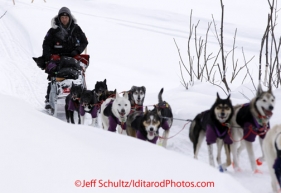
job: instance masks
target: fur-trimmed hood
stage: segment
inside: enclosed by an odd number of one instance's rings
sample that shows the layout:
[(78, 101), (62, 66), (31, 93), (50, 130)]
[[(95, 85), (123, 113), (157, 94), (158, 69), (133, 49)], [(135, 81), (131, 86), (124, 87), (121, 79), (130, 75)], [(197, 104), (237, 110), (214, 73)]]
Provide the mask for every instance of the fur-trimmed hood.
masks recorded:
[[(53, 17), (51, 21), (51, 26), (53, 29), (57, 29), (61, 23), (60, 22), (59, 17), (58, 19), (58, 15), (54, 17)], [(71, 14), (69, 25), (68, 27), (71, 26), (72, 23), (77, 24), (77, 19)]]

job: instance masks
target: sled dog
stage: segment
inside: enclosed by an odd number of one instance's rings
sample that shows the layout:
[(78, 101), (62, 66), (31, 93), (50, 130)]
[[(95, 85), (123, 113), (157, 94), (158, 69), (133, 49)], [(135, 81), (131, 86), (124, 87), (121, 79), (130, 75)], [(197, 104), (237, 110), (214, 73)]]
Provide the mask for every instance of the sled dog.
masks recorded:
[(95, 85), (95, 89), (94, 89), (98, 102), (100, 102), (104, 99), (103, 96), (105, 96), (105, 95), (108, 91), (106, 80), (106, 79), (103, 81), (97, 81)]
[[(256, 96), (248, 103), (234, 106), (234, 114), (231, 120), (231, 124), (232, 136), (234, 142), (231, 146), (231, 150), (233, 157), (233, 164), (235, 171), (241, 171), (239, 163), (239, 156), (242, 150), (246, 147), (250, 162), (252, 170), (256, 173), (261, 173), (257, 168), (253, 148), (253, 143), (257, 135), (259, 136), (259, 141), (261, 146), (266, 133), (270, 127), (269, 123), (275, 103), (275, 98), (270, 88), (266, 93), (262, 89), (259, 84)], [(257, 164), (261, 164), (264, 159), (263, 152), (261, 157), (257, 159)], [(238, 146), (240, 141), (240, 148)]]
[(72, 124), (75, 124), (73, 115), (75, 110), (76, 111), (78, 112), (78, 124), (81, 124), (81, 122), (79, 110), (81, 94), (83, 90), (83, 88), (81, 84), (80, 85), (76, 85), (72, 82), (71, 90), (69, 96), (68, 94), (65, 100), (65, 113), (67, 122), (69, 123), (69, 118)]
[(128, 92), (128, 96), (131, 103), (131, 109), (135, 111), (143, 111), (143, 105), (145, 97), (146, 92), (146, 88), (143, 86), (140, 87), (136, 86), (132, 86), (132, 87)]
[[(219, 170), (222, 172), (226, 170), (226, 167), (231, 164), (230, 155), (230, 148), (229, 146), (232, 142), (228, 133), (229, 131), (229, 126), (228, 124), (233, 114), (233, 107), (230, 99), (230, 95), (225, 99), (221, 99), (217, 92), (217, 97), (215, 102), (210, 109), (200, 113), (195, 117), (190, 126), (189, 135), (190, 140), (193, 144), (194, 158), (198, 159), (199, 150), (203, 140), (206, 138), (208, 149), (209, 159), (209, 163), (211, 166), (215, 166), (213, 152), (213, 144), (216, 143), (217, 145), (217, 162), (219, 166)], [(221, 152), (223, 146), (225, 147), (227, 162), (222, 164), (221, 157)]]
[(154, 109), (149, 111), (147, 107), (145, 107), (145, 112), (138, 112), (134, 118), (130, 123), (132, 128), (136, 130), (136, 137), (139, 139), (150, 142), (151, 143), (156, 144), (157, 140), (158, 140), (159, 130), (159, 129), (161, 125), (161, 121), (160, 112)]
[(91, 113), (92, 117), (92, 124), (90, 125), (97, 127), (99, 126), (98, 117), (98, 111), (100, 111), (101, 104), (102, 104), (105, 99), (106, 101), (107, 95), (108, 91), (109, 93), (107, 86), (106, 79), (103, 80), (105, 81), (98, 81), (96, 82), (94, 91), (96, 99), (97, 99), (97, 103), (95, 105), (94, 110), (95, 112), (93, 116)]
[(162, 88), (159, 93), (158, 96), (158, 104), (155, 105), (154, 111), (158, 111), (160, 115), (161, 121), (160, 127), (164, 130), (162, 136), (158, 138), (160, 138), (158, 143), (162, 146), (166, 148), (169, 135), (170, 129), (173, 123), (173, 116), (172, 109), (169, 103), (163, 100), (162, 95), (164, 91), (164, 88)]
[[(159, 143), (164, 147), (166, 147), (167, 143), (167, 139), (169, 135), (170, 128), (172, 124), (173, 120), (173, 117), (172, 110), (169, 104), (165, 101), (163, 101), (162, 96), (163, 92), (163, 88), (159, 91), (158, 98), (158, 104), (156, 104), (152, 110), (148, 110), (146, 106), (145, 112), (139, 111), (135, 111), (131, 113), (128, 115), (127, 124), (127, 134), (131, 136), (136, 137), (140, 139), (148, 141), (152, 143), (156, 143), (159, 137), (159, 128), (161, 127), (164, 129), (162, 137), (160, 137), (161, 141)], [(135, 133), (132, 136), (131, 133)]]
[(117, 126), (118, 133), (126, 135), (126, 131), (122, 131), (127, 129), (126, 128), (126, 123), (127, 117), (131, 109), (130, 101), (128, 99), (128, 93), (125, 93), (123, 97), (119, 96), (119, 95), (116, 90), (116, 93), (115, 98), (109, 98), (104, 101), (101, 106), (101, 115), (102, 125), (103, 129), (108, 130), (114, 132), (116, 132), (116, 128)]
[(95, 123), (96, 123), (97, 115), (97, 110), (98, 112), (97, 105), (97, 96), (94, 90), (88, 90), (84, 89), (82, 92), (81, 96), (79, 112), (81, 117), (81, 124), (83, 125), (84, 123), (85, 113), (87, 113), (91, 114), (92, 120), (92, 126), (96, 126)]
[(280, 189), (281, 184), (281, 124), (277, 125), (276, 124), (273, 128), (268, 131), (264, 139), (263, 144), (263, 150), (265, 158), (266, 163), (267, 163), (271, 179), (271, 183), (273, 191), (277, 193), (278, 191), (276, 190)]
[[(139, 87), (137, 86), (132, 86), (132, 87), (128, 92), (129, 102), (130, 100), (131, 106), (131, 110), (127, 120), (126, 127), (126, 131), (128, 136), (136, 137), (136, 130), (133, 128), (132, 128), (130, 124), (131, 120), (133, 120), (134, 117), (139, 115), (143, 113), (143, 105), (145, 97), (146, 89), (144, 86)], [(128, 119), (130, 119), (128, 125)]]

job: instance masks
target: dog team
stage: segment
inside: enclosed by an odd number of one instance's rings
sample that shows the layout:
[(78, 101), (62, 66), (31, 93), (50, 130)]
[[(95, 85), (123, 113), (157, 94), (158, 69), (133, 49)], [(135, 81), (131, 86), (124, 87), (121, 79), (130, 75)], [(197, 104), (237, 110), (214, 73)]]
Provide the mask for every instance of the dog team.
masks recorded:
[[(164, 147), (166, 147), (169, 134), (169, 130), (172, 125), (173, 119), (172, 109), (168, 103), (162, 99), (163, 87), (158, 94), (158, 103), (154, 105), (154, 109), (143, 108), (144, 98), (145, 100), (146, 88), (143, 86), (140, 87), (134, 86), (128, 91), (124, 92), (122, 97), (116, 90), (112, 91), (108, 91), (106, 79), (103, 81), (97, 81), (94, 90), (87, 90), (81, 87), (83, 86), (72, 84), (69, 95), (65, 98), (65, 113), (67, 122), (75, 123), (74, 120), (74, 111), (77, 111), (78, 117), (78, 124), (84, 124), (85, 113), (89, 113), (92, 118), (92, 126), (98, 127), (98, 117), (100, 114), (100, 119), (102, 123), (102, 128), (112, 132), (116, 132), (156, 144), (159, 138), (159, 143)], [(160, 127), (164, 130), (163, 135), (159, 137), (159, 131)]]
[[(210, 108), (196, 115), (190, 125), (189, 132), (189, 137), (193, 145), (194, 158), (198, 160), (198, 153), (204, 139), (206, 139), (209, 157), (209, 162), (211, 166), (215, 166), (213, 148), (215, 143), (217, 148), (217, 155), (216, 159), (220, 172), (226, 171), (227, 167), (231, 165), (231, 153), (233, 161), (233, 167), (235, 171), (241, 171), (239, 160), (240, 153), (246, 148), (253, 173), (261, 173), (256, 166), (262, 164), (266, 159), (272, 181), (272, 189), (277, 192), (277, 186), (281, 181), (281, 125), (276, 125), (271, 130), (269, 121), (273, 113), (275, 102), (275, 98), (271, 90), (263, 91), (259, 84), (257, 91), (256, 96), (248, 103), (233, 106), (229, 96), (225, 99), (220, 98), (218, 93), (214, 104)], [(156, 144), (157, 140), (161, 141), (162, 146), (166, 148), (170, 129), (173, 123), (173, 117), (172, 110), (169, 104), (162, 99), (163, 87), (158, 94), (158, 102), (151, 111), (143, 105), (147, 88), (143, 87), (132, 86), (131, 90), (124, 92), (121, 97), (116, 90), (108, 92), (106, 80), (97, 83), (94, 90), (85, 90), (79, 85), (73, 85), (69, 94), (66, 99), (65, 111), (67, 122), (74, 123), (73, 115), (73, 111), (78, 111), (78, 123), (84, 124), (84, 119), (85, 113), (90, 113), (93, 126), (98, 126), (98, 115), (100, 113), (103, 129), (113, 132), (117, 132), (123, 134)], [(257, 136), (261, 146), (262, 156), (255, 160), (253, 144)], [(221, 156), (221, 152), (224, 147), (226, 155), (226, 162), (222, 163)], [(159, 133), (160, 126), (163, 130), (163, 134), (160, 138)]]
[[(197, 160), (200, 147), (205, 137), (208, 149), (209, 164), (215, 167), (213, 151), (213, 145), (216, 144), (217, 150), (217, 155), (216, 159), (221, 172), (225, 171), (227, 167), (231, 165), (230, 153), (231, 151), (233, 162), (233, 167), (235, 171), (241, 171), (239, 160), (240, 153), (246, 148), (253, 173), (261, 173), (261, 171), (257, 169), (257, 165), (261, 165), (266, 160), (271, 178), (272, 191), (277, 192), (281, 185), (281, 125), (275, 125), (271, 130), (269, 121), (273, 114), (275, 103), (275, 98), (271, 90), (271, 88), (264, 92), (259, 84), (256, 95), (249, 103), (240, 104), (233, 106), (230, 99), (230, 95), (225, 99), (221, 99), (218, 94), (215, 102), (211, 108), (197, 115), (193, 120), (190, 126), (189, 133), (189, 137), (193, 145), (194, 157)], [(262, 156), (255, 160), (255, 156), (253, 148), (253, 143), (255, 140), (258, 136), (262, 152)], [(224, 146), (226, 157), (226, 162), (222, 164), (221, 157), (221, 151)]]

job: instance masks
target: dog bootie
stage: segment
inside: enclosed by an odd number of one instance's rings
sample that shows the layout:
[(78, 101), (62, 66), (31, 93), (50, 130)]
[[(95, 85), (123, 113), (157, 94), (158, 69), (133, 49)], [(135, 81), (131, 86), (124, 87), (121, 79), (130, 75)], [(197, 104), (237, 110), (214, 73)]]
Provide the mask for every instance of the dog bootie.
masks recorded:
[(261, 159), (259, 158), (257, 159), (256, 160), (256, 164), (259, 166), (261, 166), (263, 163)]
[(219, 171), (222, 172), (222, 173), (227, 171), (226, 167), (225, 169), (221, 164), (219, 167)]

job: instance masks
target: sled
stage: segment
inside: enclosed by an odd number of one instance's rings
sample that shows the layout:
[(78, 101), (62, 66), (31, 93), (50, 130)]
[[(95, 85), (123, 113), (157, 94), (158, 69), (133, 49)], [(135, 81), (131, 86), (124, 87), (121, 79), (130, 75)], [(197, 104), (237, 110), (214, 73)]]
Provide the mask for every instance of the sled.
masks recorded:
[[(76, 85), (82, 85), (83, 88), (87, 89), (87, 87), (85, 77), (85, 72), (89, 65), (89, 55), (85, 54), (82, 54), (74, 57), (72, 57), (79, 61), (82, 68), (83, 69), (79, 70), (79, 75), (77, 79), (67, 79), (59, 77), (51, 77), (51, 88), (49, 98), (49, 102), (52, 109), (48, 112), (55, 117), (58, 117), (59, 112), (60, 113), (65, 113), (65, 101), (66, 97), (70, 92), (70, 88), (71, 90), (72, 83)], [(57, 55), (52, 55), (52, 60), (59, 60), (61, 56)]]

